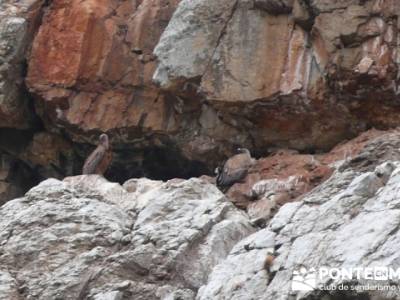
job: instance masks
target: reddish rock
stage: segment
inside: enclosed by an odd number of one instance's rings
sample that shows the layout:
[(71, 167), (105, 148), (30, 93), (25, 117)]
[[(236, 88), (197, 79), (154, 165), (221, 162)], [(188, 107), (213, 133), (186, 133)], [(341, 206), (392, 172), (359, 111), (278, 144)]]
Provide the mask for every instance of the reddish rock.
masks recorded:
[(284, 150), (265, 158), (259, 159), (254, 167), (250, 171), (244, 182), (233, 185), (226, 194), (236, 202), (238, 195), (242, 195), (238, 200), (243, 208), (243, 198), (247, 198), (247, 202), (244, 207), (252, 200), (252, 187), (258, 182), (268, 179), (275, 179), (283, 182), (287, 181), (289, 177), (293, 176), (297, 182), (296, 184), (291, 184), (288, 190), (278, 188), (279, 193), (286, 193), (290, 191), (290, 195), (287, 199), (278, 201), (281, 205), (287, 202), (292, 201), (301, 195), (310, 190), (317, 185), (330, 176), (332, 169), (326, 164), (320, 161), (319, 156), (299, 154)]
[[(178, 2), (161, 0), (143, 1), (126, 1), (108, 0), (76, 1), (54, 0), (43, 18), (43, 23), (34, 41), (28, 69), (27, 83), (30, 89), (36, 96), (38, 110), (45, 120), (48, 127), (61, 125), (77, 138), (77, 130), (85, 132), (92, 130), (100, 131), (121, 130), (128, 128), (159, 130), (168, 131), (174, 128), (166, 103), (166, 99), (152, 86), (151, 79), (155, 67), (155, 63), (152, 51)], [(56, 118), (55, 110), (58, 106), (62, 109), (64, 117), (63, 122)]]
[(248, 210), (250, 216), (256, 221), (260, 219), (268, 219), (276, 209), (286, 203), (300, 199), (303, 195), (329, 178), (336, 167), (344, 162), (351, 161), (352, 157), (356, 156), (366, 145), (386, 132), (372, 129), (351, 140), (338, 145), (329, 152), (325, 154), (318, 154), (314, 155), (304, 154), (300, 154), (295, 151), (281, 150), (271, 156), (257, 160), (256, 165), (251, 169), (243, 182), (235, 184), (228, 190), (227, 195), (236, 206)]
[[(35, 99), (35, 108), (43, 120), (47, 131), (64, 134), (78, 144), (96, 143), (99, 132), (108, 132), (115, 150), (114, 173), (124, 173), (125, 179), (132, 176), (147, 176), (151, 167), (159, 178), (188, 177), (194, 174), (190, 171), (183, 175), (182, 170), (198, 170), (196, 174), (208, 173), (239, 146), (246, 147), (261, 156), (280, 148), (298, 149), (301, 153), (327, 151), (338, 143), (374, 126), (384, 129), (400, 124), (398, 99), (399, 41), (399, 1), (324, 1), (228, 0), (158, 0), (140, 1), (94, 0), (80, 1), (53, 0), (45, 11), (42, 23), (32, 46), (26, 82)], [(265, 161), (261, 160), (252, 181), (273, 178), (283, 180), (296, 173), (307, 191), (329, 174), (330, 169), (320, 156), (276, 154)], [(242, 204), (248, 201), (239, 188), (237, 197)], [(264, 177), (256, 174), (270, 168), (275, 171)], [(280, 165), (280, 160), (287, 161), (289, 168)], [(190, 160), (191, 168), (181, 162)], [(297, 197), (297, 193), (288, 195), (290, 199)], [(85, 150), (80, 150), (81, 158), (85, 156)], [(152, 84), (153, 79), (161, 89)]]

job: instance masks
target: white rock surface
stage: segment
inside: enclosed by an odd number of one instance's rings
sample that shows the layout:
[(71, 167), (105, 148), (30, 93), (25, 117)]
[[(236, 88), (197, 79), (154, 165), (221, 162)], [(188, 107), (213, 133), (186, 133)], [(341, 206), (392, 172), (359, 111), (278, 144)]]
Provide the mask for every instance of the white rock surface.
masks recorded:
[(254, 232), (246, 215), (234, 207), (216, 187), (198, 179), (192, 179), (185, 181), (153, 182), (137, 180), (135, 192), (129, 192), (121, 186), (96, 175), (69, 177), (63, 181), (49, 179), (29, 191), (24, 197), (10, 201), (0, 208), (0, 299), (95, 299), (99, 300), (144, 299), (193, 299), (197, 288), (204, 284), (213, 267), (222, 261), (238, 241)]
[[(383, 140), (369, 145), (362, 153), (333, 174), (330, 179), (312, 191), (299, 202), (284, 205), (264, 229), (248, 237), (234, 247), (226, 259), (214, 268), (206, 285), (200, 288), (196, 300), (239, 299), (243, 300), (258, 299), (343, 299), (391, 299), (400, 299), (400, 293), (398, 288), (394, 291), (370, 291), (362, 297), (361, 293), (352, 292), (342, 293), (333, 291), (323, 292), (317, 290), (305, 292), (292, 291), (291, 286), (293, 271), (304, 265), (307, 269), (323, 267), (340, 268), (390, 267), (395, 270), (400, 267), (400, 256), (398, 249), (400, 242), (400, 199), (398, 190), (400, 189), (400, 162), (396, 160), (385, 160), (384, 156), (399, 157), (398, 150), (391, 149), (391, 143), (382, 144)], [(262, 259), (268, 255), (268, 248), (275, 249), (273, 263), (270, 270), (263, 266)], [(339, 279), (330, 282), (331, 286), (347, 282)], [(355, 280), (352, 284), (367, 284), (366, 280)], [(255, 241), (253, 246), (246, 245), (247, 241)], [(318, 283), (326, 283), (324, 279)], [(374, 161), (374, 157), (380, 157)], [(391, 283), (397, 285), (396, 281)]]
[(162, 87), (167, 89), (176, 83), (177, 78), (181, 77), (190, 78), (195, 78), (203, 75), (207, 68), (217, 46), (220, 38), (234, 10), (237, 0), (221, 0), (217, 1), (213, 0), (182, 0), (180, 4), (175, 12), (173, 17), (160, 39), (159, 43), (153, 52), (158, 58), (160, 63), (153, 77), (154, 81)]
[[(337, 299), (400, 299), (399, 291), (371, 291), (366, 294), (312, 291), (296, 292), (291, 289), (293, 272), (303, 266), (307, 269), (323, 267), (340, 268), (387, 267), (400, 268), (400, 196), (400, 155), (398, 134), (379, 138), (369, 143), (360, 154), (342, 164), (331, 178), (304, 196), (301, 201), (285, 204), (267, 224), (265, 228), (257, 230), (250, 225), (250, 218), (242, 211), (235, 208), (214, 185), (200, 179), (174, 180), (163, 182), (144, 179), (133, 179), (122, 185), (111, 183), (98, 175), (86, 175), (67, 178), (63, 181), (48, 179), (29, 191), (24, 197), (10, 201), (0, 208), (0, 299), (86, 299), (110, 300), (133, 299), (151, 300), (156, 299), (171, 300), (280, 299), (284, 300)], [(339, 279), (329, 282), (334, 285), (347, 282)], [(366, 284), (365, 280), (354, 280), (352, 284)], [(327, 283), (325, 277), (319, 282)]]

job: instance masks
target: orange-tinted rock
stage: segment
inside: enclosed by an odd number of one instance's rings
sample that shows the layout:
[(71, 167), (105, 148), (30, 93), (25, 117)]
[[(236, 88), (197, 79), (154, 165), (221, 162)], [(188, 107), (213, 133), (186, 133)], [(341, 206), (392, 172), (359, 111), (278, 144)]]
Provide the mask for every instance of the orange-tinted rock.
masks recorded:
[[(78, 138), (76, 128), (81, 132), (90, 130), (105, 131), (130, 128), (166, 131), (173, 129), (174, 125), (165, 103), (165, 98), (150, 84), (155, 65), (152, 51), (178, 2), (161, 0), (143, 1), (123, 1), (111, 0), (73, 1), (57, 0), (52, 2), (35, 39), (29, 63), (27, 82), (30, 89), (36, 96), (38, 110), (46, 121), (48, 128), (54, 125), (64, 126), (73, 135)], [(62, 109), (64, 118), (63, 122), (56, 118), (55, 110), (58, 106)]]
[[(280, 148), (292, 148), (304, 152), (328, 150), (339, 142), (352, 137), (372, 126), (386, 128), (400, 124), (400, 109), (397, 104), (398, 94), (399, 44), (398, 2), (369, 0), (361, 2), (354, 0), (333, 1), (315, 0), (305, 5), (304, 1), (190, 0), (175, 1), (159, 0), (139, 1), (96, 0), (79, 1), (53, 0), (47, 9), (32, 48), (27, 79), (28, 88), (35, 96), (36, 109), (44, 121), (47, 130), (65, 134), (75, 142), (95, 144), (99, 132), (108, 132), (116, 152), (114, 168), (120, 171), (139, 169), (154, 168), (160, 173), (159, 166), (168, 165), (167, 169), (188, 169), (177, 165), (184, 160), (200, 164), (208, 173), (239, 146), (248, 148), (260, 157)], [(324, 176), (326, 170), (322, 169), (311, 176)], [(160, 85), (161, 90), (153, 85), (152, 80)], [(182, 172), (171, 173), (179, 177)]]
[[(285, 182), (289, 180), (287, 189), (281, 189), (279, 182), (274, 189), (276, 193), (284, 194), (290, 192), (289, 195), (285, 201), (281, 200), (277, 202), (282, 205), (286, 202), (292, 201), (301, 195), (310, 190), (329, 177), (333, 169), (321, 162), (318, 156), (293, 153), (289, 151), (279, 151), (278, 153), (266, 158), (259, 159), (254, 167), (250, 170), (248, 175), (243, 183), (237, 183), (229, 189), (227, 195), (233, 199), (239, 195), (244, 195), (248, 200), (249, 204), (254, 196), (258, 197), (260, 195), (253, 195), (252, 191), (255, 184), (263, 180), (275, 179), (281, 182)], [(240, 201), (243, 201), (241, 196)]]
[(227, 195), (235, 205), (248, 210), (250, 215), (256, 222), (259, 218), (266, 220), (279, 207), (288, 202), (294, 201), (330, 177), (338, 163), (348, 162), (362, 150), (366, 144), (381, 136), (384, 132), (373, 129), (362, 134), (356, 138), (338, 145), (326, 154), (306, 155), (287, 150), (281, 150), (269, 157), (259, 159), (249, 173), (243, 182), (235, 184), (228, 190)]

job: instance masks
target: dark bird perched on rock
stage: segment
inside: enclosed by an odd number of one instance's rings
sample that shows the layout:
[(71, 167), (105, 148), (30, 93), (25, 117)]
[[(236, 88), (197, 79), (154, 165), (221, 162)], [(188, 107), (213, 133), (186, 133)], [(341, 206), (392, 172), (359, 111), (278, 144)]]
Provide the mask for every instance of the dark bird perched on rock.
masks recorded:
[(219, 188), (224, 192), (235, 183), (240, 182), (245, 178), (247, 174), (250, 167), (254, 165), (255, 161), (252, 157), (248, 149), (244, 148), (239, 148), (236, 150), (240, 153), (235, 155), (230, 158), (224, 163), (223, 167), (219, 167), (215, 170), (216, 176), (216, 183)]
[(109, 139), (107, 134), (101, 134), (99, 138), (99, 144), (95, 150), (88, 157), (85, 162), (82, 170), (82, 174), (98, 174), (103, 175), (108, 168), (111, 162), (112, 158), (112, 153), (111, 148), (109, 143)]

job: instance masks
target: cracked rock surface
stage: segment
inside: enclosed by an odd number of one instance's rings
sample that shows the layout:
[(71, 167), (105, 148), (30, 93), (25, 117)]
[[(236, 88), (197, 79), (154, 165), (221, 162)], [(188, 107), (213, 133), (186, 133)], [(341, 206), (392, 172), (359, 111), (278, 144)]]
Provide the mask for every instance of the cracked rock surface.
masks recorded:
[[(343, 0), (337, 1), (315, 0), (148, 0), (144, 1), (94, 0), (13, 1), (5, 0), (0, 3), (0, 146), (7, 144), (2, 150), (23, 165), (31, 168), (32, 177), (44, 178), (77, 175), (84, 160), (96, 143), (100, 133), (108, 132), (114, 151), (114, 159), (107, 178), (121, 183), (132, 177), (147, 177), (157, 179), (186, 178), (208, 175), (239, 147), (247, 147), (256, 158), (268, 156), (278, 148), (293, 149), (305, 153), (327, 152), (339, 143), (352, 138), (372, 127), (386, 130), (400, 125), (399, 87), (400, 81), (399, 22), (400, 2), (396, 0)], [(57, 151), (56, 155), (65, 157), (56, 164), (56, 170), (49, 170), (34, 154), (47, 152), (37, 146), (36, 140), (54, 134), (54, 140), (70, 145), (72, 152)], [(14, 153), (6, 140), (17, 135), (22, 136), (23, 144), (35, 146), (35, 153)], [(29, 134), (6, 130), (25, 129)], [(38, 183), (30, 181), (29, 188)]]
[(26, 0), (18, 1), (6, 0), (0, 2), (0, 128), (7, 127), (22, 129), (29, 127), (29, 122), (31, 118), (28, 106), (29, 99), (24, 87), (24, 82), (26, 59), (26, 51), (29, 47), (33, 37), (33, 32), (37, 24), (40, 11), (43, 0)]
[[(194, 178), (188, 180), (176, 179), (165, 182), (143, 178), (127, 180), (122, 186), (95, 175), (68, 177), (63, 180), (49, 179), (30, 190), (25, 196), (5, 203), (0, 210), (0, 299), (135, 299), (150, 300), (157, 299), (212, 300), (235, 299), (299, 299), (320, 299), (333, 300), (339, 297), (370, 297), (365, 299), (395, 299), (400, 296), (393, 291), (371, 291), (366, 294), (325, 292), (316, 291), (304, 292), (291, 292), (292, 272), (302, 266), (309, 268), (327, 267), (334, 268), (390, 267), (396, 269), (400, 267), (398, 249), (400, 242), (400, 201), (398, 194), (400, 183), (400, 132), (396, 131), (368, 135), (369, 140), (360, 139), (353, 146), (362, 148), (352, 156), (334, 163), (336, 168), (331, 177), (314, 188), (297, 201), (284, 204), (263, 228), (252, 226), (250, 217), (243, 211), (236, 208), (216, 187), (205, 180)], [(272, 188), (262, 180), (262, 187), (254, 186), (254, 192)], [(350, 282), (337, 280), (328, 282), (334, 285)], [(266, 198), (257, 201), (272, 201)]]
[[(398, 123), (397, 109), (399, 78), (399, 29), (398, 16), (400, 9), (398, 1), (322, 1), (242, 0), (232, 1), (182, 0), (155, 49), (154, 53), (159, 60), (153, 79), (168, 93), (178, 94), (190, 101), (205, 101), (202, 108), (202, 116), (210, 121), (201, 129), (201, 133), (223, 143), (237, 143), (258, 151), (272, 144), (302, 150), (312, 148), (325, 149), (334, 145), (336, 141), (343, 139), (362, 131), (369, 126), (391, 126)], [(197, 96), (186, 92), (189, 85), (197, 91)]]
[(165, 183), (143, 179), (126, 183), (125, 189), (98, 176), (67, 177), (64, 181), (49, 179), (32, 189), (23, 197), (9, 202), (0, 208), (0, 299), (178, 299), (193, 299), (196, 289), (205, 283), (210, 270), (223, 259), (236, 243), (254, 231), (244, 213), (238, 210), (213, 186), (198, 179), (183, 181), (172, 181)]
[[(322, 266), (333, 268), (391, 267), (395, 269), (400, 267), (397, 248), (400, 241), (400, 199), (397, 194), (400, 184), (400, 136), (397, 131), (372, 140), (357, 156), (345, 163), (326, 181), (303, 197), (302, 201), (285, 204), (269, 223), (266, 228), (251, 235), (236, 245), (225, 260), (214, 268), (206, 285), (201, 288), (197, 296), (198, 300), (213, 299), (340, 299), (334, 297), (357, 297), (357, 293), (337, 294), (333, 292), (291, 292), (292, 273), (301, 266), (317, 269)], [(400, 295), (398, 291), (372, 291), (368, 293), (368, 299), (397, 299)], [(275, 259), (268, 271), (265, 266), (265, 258), (275, 248)], [(339, 280), (330, 284), (337, 285), (348, 282)]]

